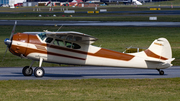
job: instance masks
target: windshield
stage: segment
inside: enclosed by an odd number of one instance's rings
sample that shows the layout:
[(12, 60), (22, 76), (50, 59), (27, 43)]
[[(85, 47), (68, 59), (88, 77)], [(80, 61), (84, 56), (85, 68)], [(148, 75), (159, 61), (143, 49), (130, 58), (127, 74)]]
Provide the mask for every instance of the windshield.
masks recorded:
[(41, 33), (37, 35), (41, 38), (42, 42), (46, 37), (46, 33)]

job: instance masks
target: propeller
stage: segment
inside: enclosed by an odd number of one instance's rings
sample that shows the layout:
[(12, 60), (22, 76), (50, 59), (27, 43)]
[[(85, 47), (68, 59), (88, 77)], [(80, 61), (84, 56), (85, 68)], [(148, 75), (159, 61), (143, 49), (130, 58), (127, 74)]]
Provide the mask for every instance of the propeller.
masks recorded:
[(4, 42), (7, 46), (5, 53), (3, 57), (2, 62), (3, 62), (8, 49), (8, 47), (9, 49), (12, 41), (12, 38), (14, 34), (17, 23), (17, 22), (16, 20), (12, 31), (9, 39), (7, 37), (4, 41)]
[(17, 22), (16, 20), (12, 31), (10, 36), (10, 40), (11, 40), (14, 34)]
[(8, 49), (8, 47), (7, 47), (4, 55), (2, 61), (3, 62)]

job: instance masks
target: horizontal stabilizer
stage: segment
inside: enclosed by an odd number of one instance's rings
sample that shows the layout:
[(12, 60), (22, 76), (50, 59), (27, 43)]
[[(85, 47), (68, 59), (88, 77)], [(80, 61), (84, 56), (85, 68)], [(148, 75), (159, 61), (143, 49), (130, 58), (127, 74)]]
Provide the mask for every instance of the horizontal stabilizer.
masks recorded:
[(167, 59), (169, 60), (162, 61), (158, 59), (146, 59), (145, 61), (149, 62), (153, 62), (166, 63), (170, 63), (176, 58), (170, 58), (172, 59)]
[(171, 58), (171, 59), (166, 60), (166, 63), (170, 63), (175, 60), (175, 58)]
[(157, 62), (162, 63), (164, 62), (159, 60), (160, 59), (156, 60), (151, 59), (147, 59), (144, 61), (151, 62), (156, 62), (159, 63)]

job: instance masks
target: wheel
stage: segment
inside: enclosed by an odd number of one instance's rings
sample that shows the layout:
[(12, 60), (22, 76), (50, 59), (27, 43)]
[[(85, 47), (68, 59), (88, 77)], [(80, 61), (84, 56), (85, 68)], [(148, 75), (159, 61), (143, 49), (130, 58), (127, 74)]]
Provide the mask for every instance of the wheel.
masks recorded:
[(33, 70), (31, 66), (29, 69), (29, 66), (25, 66), (22, 70), (22, 74), (25, 76), (31, 76), (33, 74)]
[(36, 77), (43, 77), (45, 73), (44, 69), (41, 67), (36, 67), (34, 71), (35, 78)]
[(164, 71), (162, 70), (160, 70), (159, 73), (160, 75), (164, 75)]

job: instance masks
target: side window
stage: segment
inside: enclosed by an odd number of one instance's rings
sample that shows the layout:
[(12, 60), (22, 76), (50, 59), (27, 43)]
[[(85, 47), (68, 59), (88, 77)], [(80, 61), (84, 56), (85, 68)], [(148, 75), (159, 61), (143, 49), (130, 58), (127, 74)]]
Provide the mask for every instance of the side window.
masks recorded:
[(71, 48), (71, 44), (72, 46), (71, 42), (65, 41), (65, 46), (69, 48)]
[(63, 41), (61, 40), (55, 39), (54, 44), (57, 45), (61, 46), (65, 46)]
[(56, 40), (52, 43), (55, 45), (59, 45), (57, 40)]
[(58, 42), (60, 46), (65, 46), (63, 41), (61, 40), (58, 41)]
[(54, 38), (49, 38), (49, 37), (44, 41), (47, 43), (51, 43), (53, 39)]
[(80, 49), (82, 47), (78, 45), (79, 44), (73, 43), (72, 48), (75, 49)]

